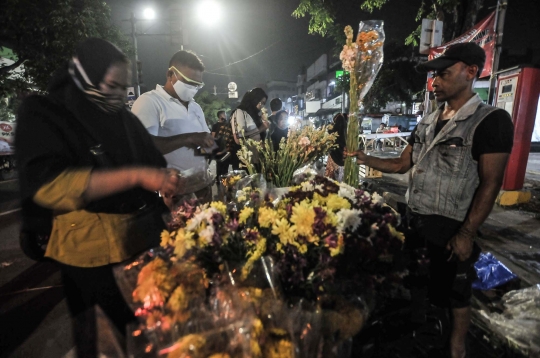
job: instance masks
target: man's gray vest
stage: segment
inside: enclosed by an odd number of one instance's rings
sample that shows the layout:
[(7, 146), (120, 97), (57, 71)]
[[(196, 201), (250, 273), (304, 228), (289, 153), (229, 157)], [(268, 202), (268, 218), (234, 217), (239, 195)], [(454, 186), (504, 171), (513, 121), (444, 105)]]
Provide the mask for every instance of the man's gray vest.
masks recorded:
[(479, 97), (475, 95), (456, 113), (440, 131), (435, 138), (434, 134), (437, 122), (443, 107), (421, 120), (418, 124), (415, 134), (412, 159), (414, 165), (410, 171), (409, 186), (407, 193), (408, 205), (413, 212), (426, 215), (440, 215), (461, 221), (465, 218), (479, 182), (477, 163), (472, 156), (473, 137), (477, 127), (485, 117), (497, 108), (482, 103)]

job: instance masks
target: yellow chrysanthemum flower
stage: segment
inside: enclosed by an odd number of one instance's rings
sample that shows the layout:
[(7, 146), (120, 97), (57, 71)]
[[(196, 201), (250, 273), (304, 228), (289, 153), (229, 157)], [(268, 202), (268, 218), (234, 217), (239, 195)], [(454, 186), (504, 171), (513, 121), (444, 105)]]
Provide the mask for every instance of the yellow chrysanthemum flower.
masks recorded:
[(330, 254), (333, 257), (343, 253), (344, 249), (344, 238), (342, 234), (340, 234), (338, 235), (338, 239), (337, 246), (334, 248), (329, 248)]
[(172, 240), (170, 234), (167, 230), (163, 230), (160, 236), (161, 236), (161, 241), (160, 246), (165, 247), (172, 243)]
[(338, 219), (336, 214), (331, 211), (327, 211), (326, 214), (327, 214), (324, 220), (324, 223), (333, 227), (336, 227), (338, 223)]
[(351, 205), (349, 201), (342, 197), (336, 194), (329, 194), (327, 198), (326, 199), (326, 206), (329, 210), (333, 211), (336, 211), (342, 209), (350, 209)]
[(296, 228), (291, 226), (286, 218), (282, 218), (273, 223), (272, 228), (272, 234), (278, 236), (282, 245), (288, 245), (288, 244), (292, 245), (296, 244), (294, 240), (296, 236)]
[(267, 228), (271, 227), (273, 222), (274, 222), (278, 219), (278, 215), (276, 211), (272, 209), (265, 207), (260, 207), (258, 213), (258, 221), (259, 225), (263, 228)]
[(226, 206), (224, 203), (220, 202), (212, 202), (211, 204), (210, 202), (210, 207), (214, 208), (217, 210), (224, 216), (226, 215)]
[(250, 273), (254, 263), (263, 256), (263, 255), (266, 251), (266, 239), (262, 238), (257, 243), (254, 249), (250, 252), (248, 254), (249, 257), (246, 263), (242, 269), (242, 279), (246, 279), (249, 273)]
[(254, 213), (254, 209), (249, 207), (246, 207), (240, 212), (239, 217), (239, 223), (241, 224), (246, 223), (248, 218)]
[(398, 231), (390, 224), (388, 224), (388, 227), (391, 235), (396, 238), (403, 242), (405, 241), (405, 237), (403, 233), (399, 231)]
[(174, 254), (179, 258), (183, 257), (188, 250), (196, 246), (195, 240), (193, 238), (193, 232), (187, 231), (183, 228), (182, 228), (177, 231), (175, 245)]
[(293, 213), (292, 213), (290, 221), (296, 226), (297, 235), (308, 236), (308, 237), (312, 235), (312, 227), (314, 223), (315, 219), (315, 213), (312, 206), (305, 201), (296, 204), (292, 209)]
[(316, 206), (324, 206), (324, 205), (326, 202), (326, 198), (317, 193), (314, 193), (313, 198), (313, 205)]

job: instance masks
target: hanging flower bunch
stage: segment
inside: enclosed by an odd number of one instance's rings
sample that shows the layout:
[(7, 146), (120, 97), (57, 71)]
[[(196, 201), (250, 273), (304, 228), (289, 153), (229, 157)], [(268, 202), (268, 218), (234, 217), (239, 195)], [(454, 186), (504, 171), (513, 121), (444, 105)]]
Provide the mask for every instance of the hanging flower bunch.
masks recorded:
[[(371, 21), (360, 22), (360, 26), (356, 41), (353, 43), (353, 31), (351, 26), (346, 26), (344, 31), (346, 36), (346, 43), (340, 55), (342, 62), (343, 68), (350, 73), (350, 93), (349, 91), (350, 103), (346, 147), (349, 152), (353, 152), (358, 149), (359, 121), (359, 111), (362, 105), (362, 100), (371, 87), (383, 62), (383, 46), (385, 38), (383, 27), (383, 22), (378, 20), (369, 20)], [(344, 181), (354, 187), (358, 187), (358, 167), (354, 158), (346, 158), (344, 170)]]
[(358, 45), (352, 41), (353, 39), (353, 31), (351, 26), (347, 25), (345, 28), (346, 39), (346, 43), (343, 48), (341, 52), (339, 57), (342, 62), (342, 66), (345, 71), (353, 71), (355, 66), (357, 54), (358, 54)]

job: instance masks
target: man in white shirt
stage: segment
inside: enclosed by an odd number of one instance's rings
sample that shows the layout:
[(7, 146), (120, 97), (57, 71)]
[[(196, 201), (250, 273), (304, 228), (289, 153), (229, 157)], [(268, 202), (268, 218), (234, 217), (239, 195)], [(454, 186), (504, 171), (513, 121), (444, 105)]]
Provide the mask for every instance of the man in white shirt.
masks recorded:
[(204, 65), (194, 53), (186, 51), (179, 51), (171, 58), (166, 76), (167, 80), (164, 86), (157, 85), (155, 90), (143, 94), (133, 103), (132, 111), (140, 120), (151, 135), (156, 146), (166, 158), (169, 167), (177, 169), (185, 179), (181, 194), (194, 193), (201, 202), (207, 202), (211, 200), (211, 186), (214, 179), (209, 175), (206, 157), (195, 155), (195, 149), (212, 147), (214, 141), (207, 126), (202, 109), (193, 99), (198, 90), (203, 87), (202, 77), (204, 69)]

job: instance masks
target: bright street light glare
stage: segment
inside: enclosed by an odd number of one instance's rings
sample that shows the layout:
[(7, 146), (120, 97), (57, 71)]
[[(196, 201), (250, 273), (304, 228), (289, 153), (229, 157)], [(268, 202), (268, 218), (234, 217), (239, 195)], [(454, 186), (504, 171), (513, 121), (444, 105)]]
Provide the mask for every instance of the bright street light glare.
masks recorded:
[(154, 19), (156, 14), (154, 10), (150, 8), (145, 8), (143, 12), (143, 15), (145, 19)]
[(222, 9), (220, 4), (212, 0), (207, 0), (199, 4), (197, 14), (198, 12), (198, 18), (202, 21), (209, 25), (213, 25), (217, 23), (221, 19), (222, 13)]

